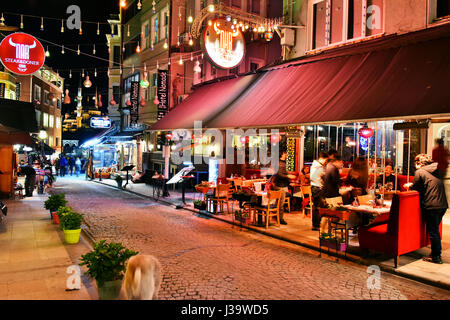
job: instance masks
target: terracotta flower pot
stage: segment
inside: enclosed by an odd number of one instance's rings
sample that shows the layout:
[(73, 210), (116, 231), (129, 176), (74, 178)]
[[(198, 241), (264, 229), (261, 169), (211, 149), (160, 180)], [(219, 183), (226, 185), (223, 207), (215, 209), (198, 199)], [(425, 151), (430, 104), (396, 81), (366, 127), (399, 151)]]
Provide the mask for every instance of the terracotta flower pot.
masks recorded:
[(52, 212), (53, 223), (55, 224), (59, 224), (60, 222), (59, 217), (57, 213), (58, 212)]

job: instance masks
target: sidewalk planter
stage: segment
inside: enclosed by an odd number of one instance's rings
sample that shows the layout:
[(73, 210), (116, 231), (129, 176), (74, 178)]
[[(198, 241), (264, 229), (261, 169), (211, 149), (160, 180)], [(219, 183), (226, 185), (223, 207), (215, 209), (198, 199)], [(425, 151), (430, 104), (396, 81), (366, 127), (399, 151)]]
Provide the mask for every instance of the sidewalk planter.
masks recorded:
[(67, 213), (61, 215), (60, 220), (60, 226), (64, 233), (65, 239), (66, 244), (75, 244), (79, 242), (81, 230), (82, 214), (74, 212), (69, 209)]
[(345, 252), (347, 248), (345, 243), (340, 243), (335, 240), (320, 239), (320, 246), (326, 247), (330, 249), (339, 251), (340, 252)]
[(53, 219), (53, 215), (52, 213), (56, 211), (61, 207), (62, 207), (66, 206), (67, 202), (66, 198), (65, 200), (65, 195), (66, 194), (62, 193), (60, 194), (56, 194), (50, 195), (48, 199), (44, 202), (44, 205), (45, 209), (49, 210), (50, 215), (50, 219)]
[(78, 230), (63, 230), (65, 239), (65, 242), (68, 244), (77, 244), (79, 241), (80, 237), (81, 229), (76, 229)]
[(111, 242), (107, 244), (106, 240), (101, 240), (95, 244), (93, 250), (81, 256), (81, 261), (80, 266), (85, 265), (87, 266), (87, 275), (91, 278), (96, 280), (99, 298), (101, 300), (115, 300), (119, 297), (121, 285), (126, 269), (126, 263), (129, 258), (139, 253), (137, 252), (126, 248), (120, 243)]
[(58, 213), (56, 210), (55, 212), (50, 213), (52, 214), (53, 223), (55, 224), (59, 224), (60, 222), (59, 218)]
[(108, 281), (103, 284), (103, 286), (99, 286), (97, 282), (99, 300), (118, 300), (119, 298), (120, 293), (122, 285), (122, 280), (116, 280), (114, 281)]
[(200, 202), (202, 203), (195, 201), (194, 204), (194, 208), (200, 210), (206, 210), (206, 202)]

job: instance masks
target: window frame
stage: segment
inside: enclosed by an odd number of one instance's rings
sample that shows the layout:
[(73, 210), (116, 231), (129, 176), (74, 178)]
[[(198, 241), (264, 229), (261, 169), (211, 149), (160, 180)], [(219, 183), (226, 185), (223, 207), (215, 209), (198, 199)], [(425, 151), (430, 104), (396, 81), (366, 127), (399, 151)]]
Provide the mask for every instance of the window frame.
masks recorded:
[[(308, 48), (307, 53), (320, 50), (323, 50), (337, 46), (381, 35), (385, 33), (385, 17), (384, 12), (385, 4), (385, 0), (382, 0), (383, 5), (382, 9), (383, 13), (382, 30), (380, 33), (373, 35), (366, 35), (367, 11), (367, 0), (362, 0), (361, 22), (361, 36), (348, 39), (348, 22), (349, 14), (348, 10), (349, 6), (349, 0), (343, 0), (343, 6), (342, 37), (342, 41), (332, 43), (331, 40), (332, 30), (329, 30), (329, 34), (325, 40), (325, 45), (320, 47), (313, 47), (314, 31), (314, 5), (323, 2), (330, 4), (330, 15), (326, 15), (326, 22), (324, 27), (326, 28), (327, 22), (330, 23), (330, 27), (331, 29), (332, 9), (332, 0), (312, 0), (309, 2), (308, 13), (309, 18), (308, 21)], [(325, 35), (328, 31), (325, 29)]]

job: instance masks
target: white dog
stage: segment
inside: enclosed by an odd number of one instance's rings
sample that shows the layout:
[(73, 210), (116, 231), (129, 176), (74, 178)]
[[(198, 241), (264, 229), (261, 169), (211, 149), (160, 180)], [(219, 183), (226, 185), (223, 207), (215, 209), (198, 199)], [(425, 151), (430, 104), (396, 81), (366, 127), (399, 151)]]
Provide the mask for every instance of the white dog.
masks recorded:
[(152, 300), (156, 298), (160, 289), (161, 279), (161, 266), (158, 260), (153, 255), (137, 255), (130, 258), (128, 262), (123, 285), (127, 300)]

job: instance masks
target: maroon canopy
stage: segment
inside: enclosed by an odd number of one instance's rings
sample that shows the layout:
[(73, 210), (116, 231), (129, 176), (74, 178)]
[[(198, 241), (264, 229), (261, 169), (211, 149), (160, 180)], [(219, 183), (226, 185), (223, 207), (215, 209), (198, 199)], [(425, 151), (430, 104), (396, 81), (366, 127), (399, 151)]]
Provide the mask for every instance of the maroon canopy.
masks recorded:
[(228, 80), (205, 85), (196, 89), (189, 97), (173, 110), (169, 112), (166, 116), (152, 126), (149, 130), (163, 130), (186, 129), (194, 129), (194, 121), (202, 121), (206, 123), (214, 116), (234, 101), (253, 82), (257, 75), (248, 75)]
[[(414, 117), (443, 114), (450, 114), (450, 90), (448, 90), (448, 80), (450, 73), (450, 27), (446, 26), (440, 30), (441, 36), (437, 38), (435, 30), (416, 33), (417, 37), (412, 34), (381, 39), (378, 46), (371, 45), (370, 51), (362, 52), (361, 48), (347, 49), (345, 55), (334, 52), (326, 54), (320, 60), (315, 57), (277, 67), (265, 72), (238, 100), (208, 123), (208, 127), (221, 128), (280, 126), (291, 124), (299, 124), (380, 119)], [(427, 32), (431, 35), (431, 40), (425, 40)]]

